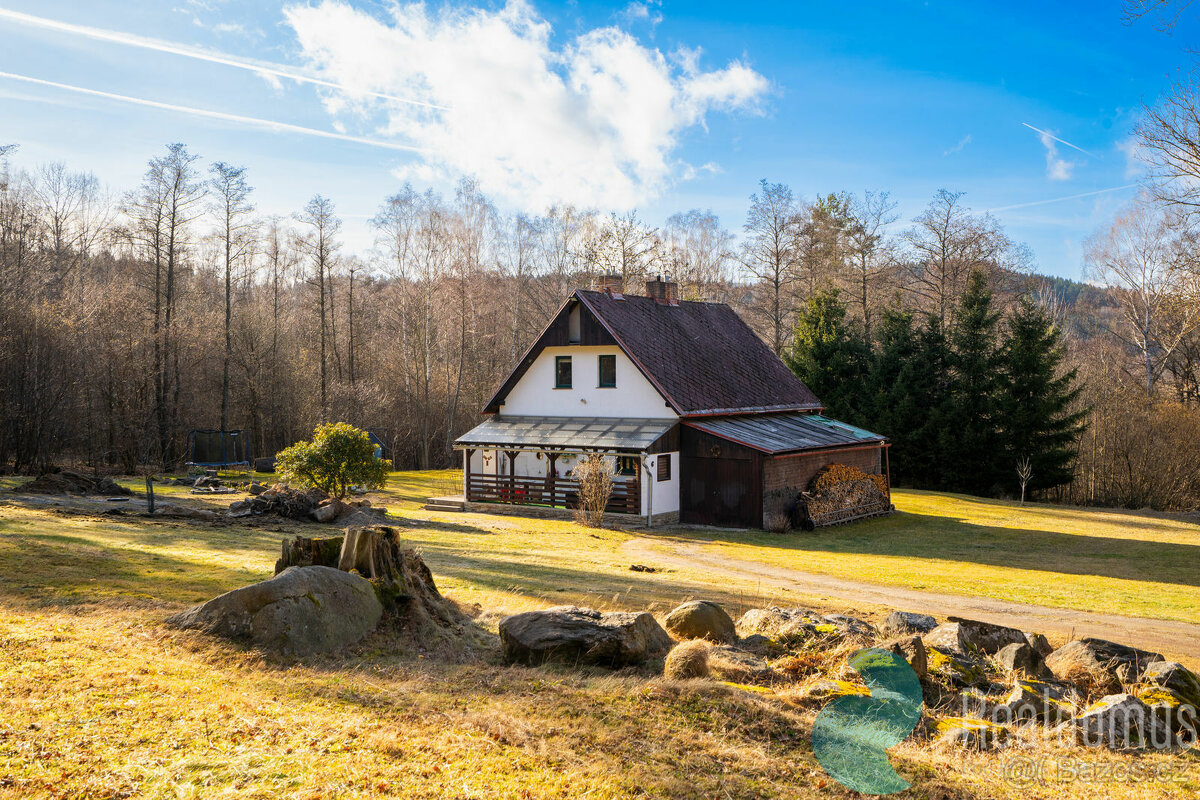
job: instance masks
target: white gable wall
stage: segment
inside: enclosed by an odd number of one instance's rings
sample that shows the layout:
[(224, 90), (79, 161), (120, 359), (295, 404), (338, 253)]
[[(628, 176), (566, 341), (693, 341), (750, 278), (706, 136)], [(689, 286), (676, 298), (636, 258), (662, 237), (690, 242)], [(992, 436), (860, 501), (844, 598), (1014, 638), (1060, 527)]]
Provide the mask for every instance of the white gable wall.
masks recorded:
[[(546, 347), (504, 399), (499, 411), (502, 416), (593, 417), (674, 419), (678, 416), (661, 395), (617, 346), (586, 346)], [(599, 358), (601, 354), (616, 354), (616, 388), (599, 388)], [(555, 356), (572, 355), (572, 389), (555, 389)]]

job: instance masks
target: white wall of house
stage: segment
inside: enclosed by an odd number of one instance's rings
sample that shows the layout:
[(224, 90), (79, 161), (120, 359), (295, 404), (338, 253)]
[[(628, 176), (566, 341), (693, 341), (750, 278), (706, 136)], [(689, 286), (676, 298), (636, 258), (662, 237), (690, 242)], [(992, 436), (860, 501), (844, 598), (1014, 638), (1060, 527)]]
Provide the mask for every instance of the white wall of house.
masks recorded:
[[(680, 511), (679, 452), (667, 454), (653, 454), (646, 456), (646, 465), (649, 472), (643, 471), (642, 481), (641, 514), (657, 514)], [(669, 455), (671, 462), (670, 479), (665, 481), (657, 481), (657, 460), (664, 455)]]
[[(505, 398), (500, 410), (501, 416), (598, 417), (673, 419), (677, 416), (654, 386), (645, 378), (629, 358), (616, 346), (567, 346), (545, 348)], [(616, 388), (599, 388), (599, 357), (602, 353), (616, 355)], [(555, 389), (555, 356), (572, 356), (572, 387), (568, 389)]]

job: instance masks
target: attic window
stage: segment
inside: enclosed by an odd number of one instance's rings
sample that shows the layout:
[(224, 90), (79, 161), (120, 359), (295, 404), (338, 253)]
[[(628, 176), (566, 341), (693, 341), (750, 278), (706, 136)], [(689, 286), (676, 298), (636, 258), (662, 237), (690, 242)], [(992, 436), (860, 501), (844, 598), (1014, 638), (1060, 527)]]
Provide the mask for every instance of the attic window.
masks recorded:
[(616, 356), (611, 354), (606, 355), (601, 355), (597, 358), (599, 362), (598, 367), (599, 377), (598, 386), (601, 388), (616, 388)]
[(569, 311), (568, 320), (568, 334), (570, 343), (581, 343), (581, 313), (579, 304), (575, 303)]
[(572, 388), (572, 360), (571, 356), (557, 356), (555, 359), (555, 389), (568, 389)]

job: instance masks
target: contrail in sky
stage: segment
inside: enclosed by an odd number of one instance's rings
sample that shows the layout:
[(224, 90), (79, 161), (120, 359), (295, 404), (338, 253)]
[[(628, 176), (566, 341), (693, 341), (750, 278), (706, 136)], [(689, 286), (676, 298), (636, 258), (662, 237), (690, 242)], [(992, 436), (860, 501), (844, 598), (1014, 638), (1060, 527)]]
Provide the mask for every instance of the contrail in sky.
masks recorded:
[(1012, 210), (1048, 204), (1077, 199), (1134, 188), (1139, 186), (1139, 184), (1127, 184), (1127, 185), (1092, 191), (1061, 197), (1041, 200), (988, 209), (988, 212), (996, 212)]
[(1042, 130), (1027, 123), (1021, 122), (1022, 125), (1040, 134), (1068, 147), (1072, 148), (1091, 157), (1100, 159), (1100, 157), (1076, 145), (1058, 137), (1046, 131)]
[(107, 42), (191, 58), (267, 75), (335, 89), (354, 94), (361, 94), (388, 100), (435, 109), (446, 110), (446, 106), (383, 93), (357, 89), (309, 75), (296, 69), (282, 65), (248, 59), (178, 43), (87, 26), (83, 26), (0, 8), (0, 18), (19, 23)]
[(427, 152), (424, 148), (361, 137), (257, 118), (166, 103), (80, 87), (6, 72), (0, 72), (0, 79), (8, 79), (147, 107), (208, 118), (276, 131), (283, 131), (318, 137), (358, 143), (381, 148), (412, 152)]

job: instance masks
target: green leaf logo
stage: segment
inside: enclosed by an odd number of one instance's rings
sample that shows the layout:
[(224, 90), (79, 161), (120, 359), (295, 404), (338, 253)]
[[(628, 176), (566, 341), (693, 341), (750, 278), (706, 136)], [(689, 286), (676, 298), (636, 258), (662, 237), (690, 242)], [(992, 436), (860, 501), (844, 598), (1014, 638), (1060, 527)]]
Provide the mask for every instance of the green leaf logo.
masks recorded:
[(899, 792), (911, 786), (891, 767), (886, 750), (906, 739), (916, 726), (922, 711), (923, 697), (919, 679), (906, 660), (893, 652), (876, 647), (857, 651), (849, 660), (850, 666), (859, 673), (871, 691), (870, 695), (850, 695), (837, 698), (825, 706), (814, 722), (812, 739), (815, 756), (830, 777), (847, 788), (866, 794), (883, 795)]

